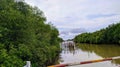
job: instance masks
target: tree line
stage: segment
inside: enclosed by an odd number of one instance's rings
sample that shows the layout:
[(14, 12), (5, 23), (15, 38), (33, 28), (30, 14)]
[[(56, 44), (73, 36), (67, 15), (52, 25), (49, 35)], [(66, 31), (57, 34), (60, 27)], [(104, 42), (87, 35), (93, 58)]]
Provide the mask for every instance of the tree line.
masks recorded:
[(57, 29), (50, 23), (45, 23), (46, 21), (46, 17), (45, 17), (43, 12), (39, 9), (37, 7), (33, 7), (27, 4), (23, 1), (19, 0), (0, 0), (0, 67), (22, 67), (27, 63), (24, 61), (31, 61), (32, 65), (32, 67), (45, 67), (48, 65), (53, 63), (58, 54), (60, 47), (59, 49), (59, 44), (62, 39), (58, 37), (59, 33)]
[(118, 23), (109, 25), (109, 26), (104, 29), (101, 29), (101, 30), (90, 33), (86, 33), (88, 32), (80, 34), (75, 37), (74, 40), (75, 42), (80, 43), (89, 43), (93, 44), (91, 43), (98, 44), (120, 44), (120, 22)]

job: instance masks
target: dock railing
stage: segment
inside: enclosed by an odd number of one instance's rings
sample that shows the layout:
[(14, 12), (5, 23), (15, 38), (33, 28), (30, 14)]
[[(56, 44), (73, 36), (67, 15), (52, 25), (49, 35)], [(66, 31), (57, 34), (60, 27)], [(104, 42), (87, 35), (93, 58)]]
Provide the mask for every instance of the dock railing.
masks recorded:
[(49, 66), (47, 67), (61, 67), (72, 66), (79, 65), (92, 63), (99, 62), (108, 61), (118, 59), (120, 59), (120, 56), (116, 57), (114, 57), (101, 59), (93, 60), (88, 61), (78, 62), (71, 63), (61, 64)]

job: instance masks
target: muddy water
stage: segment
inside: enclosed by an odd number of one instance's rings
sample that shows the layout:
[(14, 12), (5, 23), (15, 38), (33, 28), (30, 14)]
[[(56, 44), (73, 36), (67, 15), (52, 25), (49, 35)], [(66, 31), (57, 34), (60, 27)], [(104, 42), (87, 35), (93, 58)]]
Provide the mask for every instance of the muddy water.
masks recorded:
[[(58, 61), (60, 63), (58, 64), (70, 63), (79, 62), (91, 60), (102, 59), (102, 58), (113, 57), (120, 56), (120, 46), (114, 45), (110, 45), (106, 44), (108, 45), (104, 44), (105, 45), (101, 44), (103, 45), (91, 44), (78, 44), (76, 45), (72, 42), (64, 42), (60, 45), (62, 49), (62, 52), (60, 53), (60, 57)], [(68, 67), (120, 67), (120, 59), (116, 59), (118, 60), (107, 61), (94, 63), (81, 65), (71, 66)]]

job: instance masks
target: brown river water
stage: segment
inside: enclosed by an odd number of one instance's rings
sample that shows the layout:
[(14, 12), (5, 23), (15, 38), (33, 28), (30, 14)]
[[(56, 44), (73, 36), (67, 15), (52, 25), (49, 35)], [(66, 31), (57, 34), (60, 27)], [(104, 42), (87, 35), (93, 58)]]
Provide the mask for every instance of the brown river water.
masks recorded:
[[(99, 44), (74, 44), (74, 42), (70, 41), (68, 42), (62, 42), (60, 46), (62, 51), (61, 50), (59, 61), (58, 59), (58, 64), (72, 63), (76, 62), (80, 62), (92, 60), (103, 59), (103, 58), (114, 57), (120, 56), (120, 46), (115, 45), (101, 44), (97, 45)], [(101, 62), (86, 64), (81, 65), (69, 66), (70, 67), (120, 67), (120, 59), (116, 59), (118, 60), (106, 61)], [(70, 44), (71, 46), (68, 45)]]

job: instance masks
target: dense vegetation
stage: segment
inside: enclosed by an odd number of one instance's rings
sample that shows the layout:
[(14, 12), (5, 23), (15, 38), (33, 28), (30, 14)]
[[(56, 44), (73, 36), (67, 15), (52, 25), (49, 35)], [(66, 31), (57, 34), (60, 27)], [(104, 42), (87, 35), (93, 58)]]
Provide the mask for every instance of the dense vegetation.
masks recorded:
[(15, 0), (0, 0), (0, 67), (22, 67), (26, 64), (25, 61), (31, 61), (32, 65), (32, 67), (45, 67), (50, 64), (55, 60), (54, 58), (58, 55), (60, 38), (58, 38), (59, 33), (57, 29), (51, 24), (50, 23), (48, 24), (45, 23), (46, 19), (42, 11), (40, 10), (36, 7), (32, 7), (25, 3), (26, 2)]
[(74, 39), (75, 42), (80, 43), (94, 43), (99, 44), (103, 43), (110, 44), (120, 44), (120, 23), (116, 23), (118, 24), (113, 24), (108, 26), (107, 28), (103, 29), (100, 30), (92, 33), (83, 33), (79, 35), (77, 35)]

